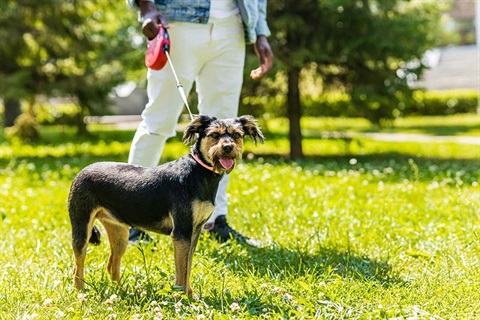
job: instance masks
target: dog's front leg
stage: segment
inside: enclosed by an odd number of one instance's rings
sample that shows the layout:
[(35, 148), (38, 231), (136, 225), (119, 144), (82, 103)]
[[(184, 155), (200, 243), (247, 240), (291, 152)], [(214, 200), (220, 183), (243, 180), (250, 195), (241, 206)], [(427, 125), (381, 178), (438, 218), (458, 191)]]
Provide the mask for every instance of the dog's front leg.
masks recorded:
[(176, 282), (175, 286), (180, 289), (180, 288), (184, 289), (186, 294), (192, 296), (193, 290), (190, 285), (190, 280), (194, 251), (195, 251), (198, 240), (203, 228), (203, 224), (194, 228), (192, 236), (191, 241), (181, 240), (173, 240), (174, 244), (175, 265), (176, 269)]
[(190, 278), (194, 253), (201, 233), (202, 232), (204, 223), (195, 226), (193, 231), (192, 238), (190, 245), (188, 257), (187, 272), (188, 270), (187, 279), (187, 285), (191, 284), (190, 283)]
[(210, 202), (204, 202), (194, 201), (192, 205), (191, 211), (185, 210), (174, 210), (175, 214), (173, 216), (173, 229), (171, 234), (174, 245), (174, 250), (176, 274), (176, 288), (180, 289), (181, 288), (190, 296), (192, 295), (193, 291), (190, 285), (190, 277), (194, 252), (200, 235), (203, 229), (203, 226), (214, 210), (214, 205)]
[(172, 236), (174, 248), (175, 267), (176, 273), (176, 280), (175, 287), (179, 289), (183, 289), (187, 295), (191, 295), (193, 291), (189, 284), (189, 277), (190, 273), (189, 266), (191, 258), (190, 259), (191, 238), (187, 240), (185, 237), (176, 236), (174, 232), (172, 232)]

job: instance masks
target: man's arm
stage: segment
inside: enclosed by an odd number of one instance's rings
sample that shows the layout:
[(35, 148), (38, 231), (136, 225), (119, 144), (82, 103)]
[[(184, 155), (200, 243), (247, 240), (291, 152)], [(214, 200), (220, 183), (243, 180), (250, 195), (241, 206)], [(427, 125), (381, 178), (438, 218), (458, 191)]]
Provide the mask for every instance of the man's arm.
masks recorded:
[(250, 76), (253, 79), (259, 79), (269, 72), (272, 67), (273, 63), (273, 53), (269, 43), (265, 35), (259, 35), (256, 42), (254, 46), (255, 52), (259, 59), (260, 66), (256, 69), (251, 71)]
[(271, 34), (266, 21), (267, 4), (265, 0), (258, 0), (258, 22), (256, 28), (257, 38), (256, 42), (254, 46), (255, 52), (259, 59), (260, 66), (256, 69), (251, 71), (250, 76), (253, 79), (259, 79), (269, 72), (272, 67), (273, 63), (273, 53), (269, 43), (266, 37)]

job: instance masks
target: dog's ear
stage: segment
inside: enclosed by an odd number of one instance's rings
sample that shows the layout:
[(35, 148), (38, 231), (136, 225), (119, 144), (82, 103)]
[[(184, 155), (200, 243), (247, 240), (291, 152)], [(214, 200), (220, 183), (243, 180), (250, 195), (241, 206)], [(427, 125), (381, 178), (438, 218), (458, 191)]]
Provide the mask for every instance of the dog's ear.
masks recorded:
[(197, 138), (197, 134), (200, 134), (204, 132), (204, 131), (209, 125), (212, 121), (216, 120), (216, 118), (205, 115), (196, 115), (192, 121), (188, 124), (184, 132), (183, 136), (182, 141), (187, 144), (194, 144)]
[(246, 135), (250, 136), (255, 143), (259, 140), (263, 145), (264, 141), (264, 137), (259, 126), (258, 125), (253, 116), (249, 115), (245, 115), (238, 118), (236, 119), (242, 124), (245, 135)]

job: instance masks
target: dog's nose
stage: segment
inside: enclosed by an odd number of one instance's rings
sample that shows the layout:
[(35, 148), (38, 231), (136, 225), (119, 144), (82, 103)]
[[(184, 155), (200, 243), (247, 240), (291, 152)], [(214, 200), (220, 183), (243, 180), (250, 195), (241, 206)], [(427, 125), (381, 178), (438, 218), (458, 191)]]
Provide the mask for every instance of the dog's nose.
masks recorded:
[(233, 146), (230, 144), (225, 144), (224, 146), (223, 144), (222, 150), (227, 153), (229, 153), (233, 150)]

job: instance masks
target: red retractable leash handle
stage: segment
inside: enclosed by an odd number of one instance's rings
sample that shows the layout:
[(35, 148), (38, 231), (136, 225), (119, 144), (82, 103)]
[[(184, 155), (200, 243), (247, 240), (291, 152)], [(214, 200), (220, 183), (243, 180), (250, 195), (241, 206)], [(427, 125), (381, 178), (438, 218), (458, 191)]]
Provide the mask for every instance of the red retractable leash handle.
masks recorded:
[(148, 68), (155, 70), (160, 70), (164, 67), (168, 60), (166, 52), (169, 52), (170, 46), (170, 39), (169, 35), (167, 31), (163, 26), (159, 25), (159, 31), (157, 35), (151, 40), (147, 39), (147, 43), (148, 47), (147, 52), (145, 56), (145, 63)]

